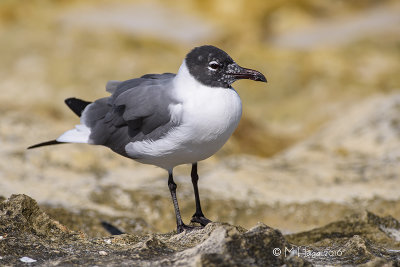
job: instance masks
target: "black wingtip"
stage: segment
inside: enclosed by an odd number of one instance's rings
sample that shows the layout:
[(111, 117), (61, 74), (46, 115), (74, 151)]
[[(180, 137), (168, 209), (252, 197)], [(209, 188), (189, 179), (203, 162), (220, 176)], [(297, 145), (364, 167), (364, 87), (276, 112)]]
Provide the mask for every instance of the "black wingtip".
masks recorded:
[(28, 147), (27, 149), (31, 149), (44, 146), (53, 145), (61, 144), (64, 142), (59, 142), (56, 140), (50, 140), (52, 141), (48, 141), (33, 145)]
[(83, 111), (86, 107), (88, 105), (92, 103), (92, 102), (85, 101), (77, 98), (66, 98), (64, 102), (77, 116), (81, 117)]

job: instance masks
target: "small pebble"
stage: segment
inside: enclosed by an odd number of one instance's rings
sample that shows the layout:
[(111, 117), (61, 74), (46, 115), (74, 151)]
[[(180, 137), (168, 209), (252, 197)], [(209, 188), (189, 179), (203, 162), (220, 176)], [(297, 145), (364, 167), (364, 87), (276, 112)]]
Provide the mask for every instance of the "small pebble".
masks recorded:
[(105, 251), (99, 251), (98, 253), (103, 256), (105, 256), (109, 254)]
[(103, 241), (107, 244), (111, 244), (111, 242), (112, 244), (111, 239), (107, 239)]
[(27, 257), (23, 257), (19, 259), (21, 262), (30, 263), (36, 262), (37, 260)]

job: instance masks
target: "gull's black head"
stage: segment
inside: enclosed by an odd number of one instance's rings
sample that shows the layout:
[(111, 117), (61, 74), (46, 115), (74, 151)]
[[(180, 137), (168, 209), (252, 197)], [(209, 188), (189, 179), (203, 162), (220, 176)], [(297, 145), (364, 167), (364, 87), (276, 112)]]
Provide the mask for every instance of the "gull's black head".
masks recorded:
[(214, 87), (218, 87), (229, 88), (234, 81), (241, 79), (248, 79), (258, 81), (267, 82), (265, 76), (261, 73), (257, 71), (240, 67), (227, 53), (220, 49), (210, 45), (206, 45), (195, 48), (186, 55), (186, 64), (190, 74), (198, 81), (204, 85)]

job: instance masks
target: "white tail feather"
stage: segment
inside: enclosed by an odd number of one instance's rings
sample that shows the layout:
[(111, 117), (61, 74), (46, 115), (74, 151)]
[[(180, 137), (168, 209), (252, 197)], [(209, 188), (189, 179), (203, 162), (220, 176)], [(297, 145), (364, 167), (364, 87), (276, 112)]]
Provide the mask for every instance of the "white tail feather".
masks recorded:
[(59, 142), (80, 143), (89, 143), (90, 129), (86, 126), (81, 124), (75, 126), (75, 129), (68, 130), (55, 140)]

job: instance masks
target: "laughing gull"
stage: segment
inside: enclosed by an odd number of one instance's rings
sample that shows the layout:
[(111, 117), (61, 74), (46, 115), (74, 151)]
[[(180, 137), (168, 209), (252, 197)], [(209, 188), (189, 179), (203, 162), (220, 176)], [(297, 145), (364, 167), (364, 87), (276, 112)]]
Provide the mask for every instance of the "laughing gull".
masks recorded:
[(84, 143), (109, 147), (114, 152), (142, 163), (158, 166), (168, 171), (168, 185), (174, 206), (178, 233), (191, 228), (183, 223), (180, 213), (176, 193), (177, 186), (173, 179), (173, 167), (184, 164), (192, 164), (191, 177), (194, 190), (196, 210), (190, 221), (205, 226), (211, 221), (204, 216), (201, 208), (198, 187), (197, 162), (208, 158), (217, 152), (226, 142), (238, 125), (242, 112), (241, 100), (237, 93), (230, 85), (237, 80), (244, 79), (267, 82), (265, 76), (257, 71), (241, 67), (224, 51), (214, 46), (207, 45), (194, 48), (189, 52), (181, 65), (177, 74), (168, 73), (160, 74), (147, 74), (141, 77), (125, 81), (109, 81), (105, 88), (112, 95), (92, 102), (88, 102), (75, 98), (69, 98), (64, 101), (72, 111), (80, 117), (80, 124), (54, 140), (34, 145), (28, 148), (65, 143)]

